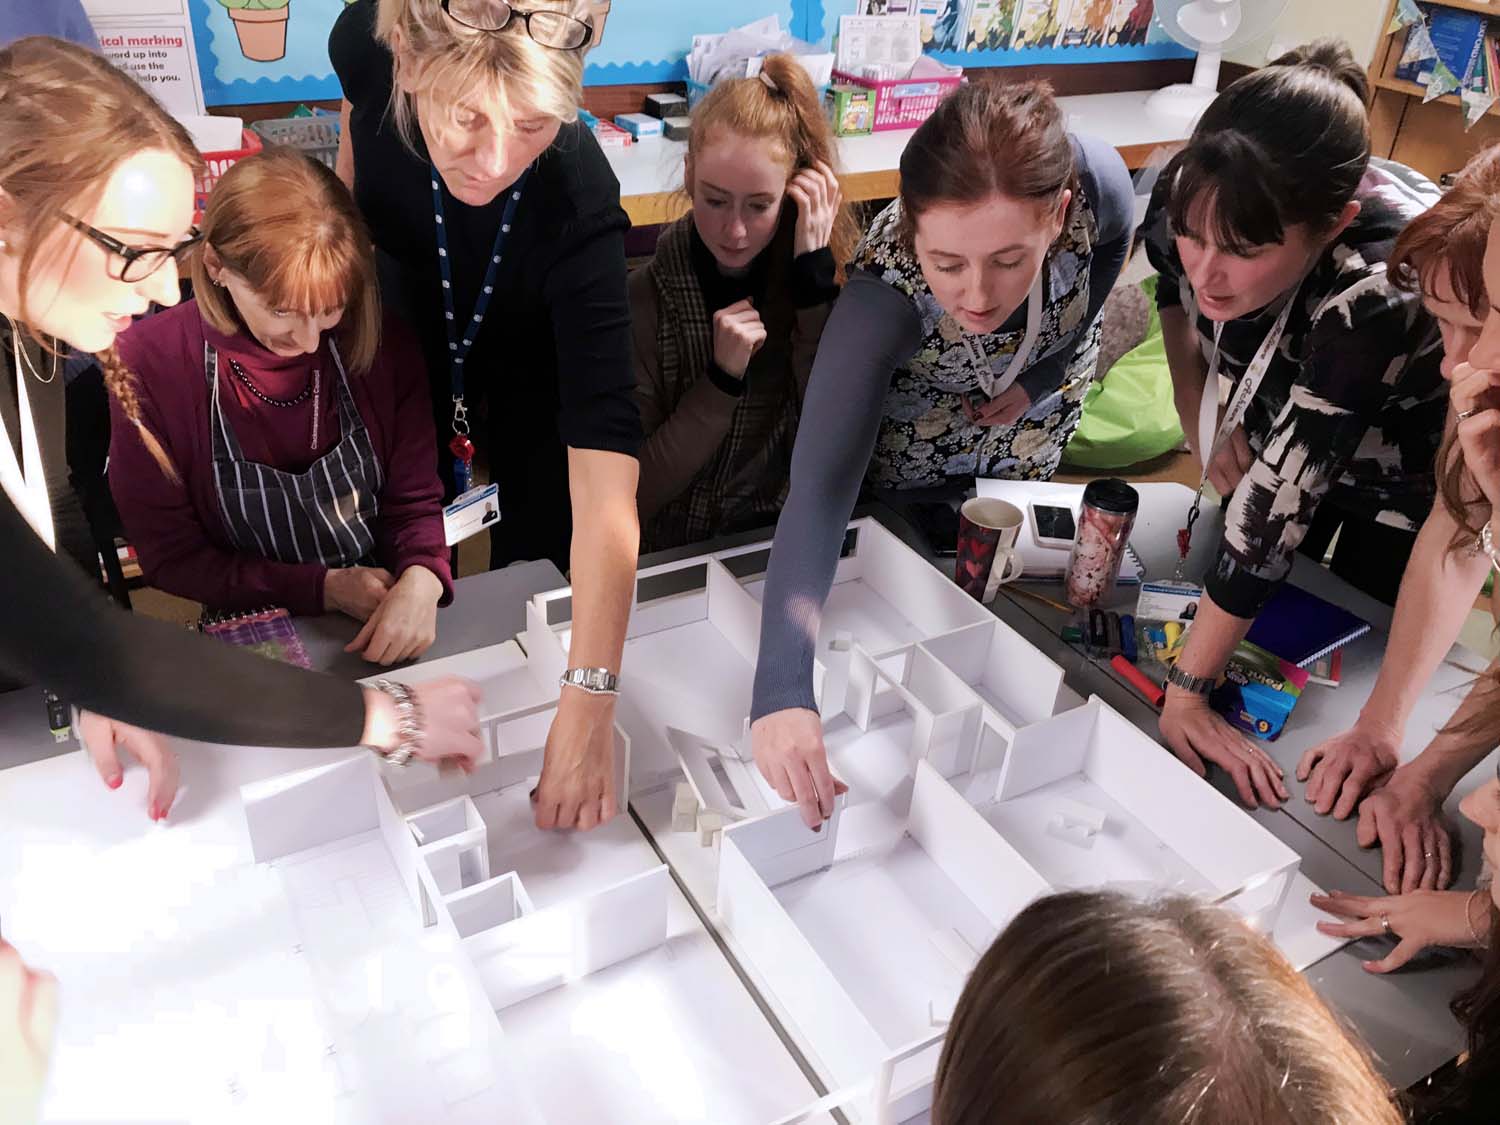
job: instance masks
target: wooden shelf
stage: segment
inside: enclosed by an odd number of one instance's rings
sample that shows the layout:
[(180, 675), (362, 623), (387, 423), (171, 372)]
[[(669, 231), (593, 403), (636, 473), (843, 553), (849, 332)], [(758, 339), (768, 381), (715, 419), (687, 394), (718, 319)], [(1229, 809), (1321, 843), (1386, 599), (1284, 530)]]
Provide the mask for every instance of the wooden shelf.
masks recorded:
[[(1372, 78), (1372, 84), (1378, 89), (1391, 91), (1419, 98), (1426, 98), (1426, 88), (1415, 82), (1380, 76)], [(1456, 106), (1461, 105), (1461, 100), (1457, 94), (1446, 94), (1432, 100), (1438, 103)], [(1500, 115), (1500, 102), (1497, 102), (1486, 111), (1487, 116)]]
[(1458, 9), (1485, 14), (1491, 14), (1500, 15), (1500, 2), (1495, 3), (1485, 2), (1485, 0), (1422, 0), (1423, 3), (1430, 3), (1436, 6)]

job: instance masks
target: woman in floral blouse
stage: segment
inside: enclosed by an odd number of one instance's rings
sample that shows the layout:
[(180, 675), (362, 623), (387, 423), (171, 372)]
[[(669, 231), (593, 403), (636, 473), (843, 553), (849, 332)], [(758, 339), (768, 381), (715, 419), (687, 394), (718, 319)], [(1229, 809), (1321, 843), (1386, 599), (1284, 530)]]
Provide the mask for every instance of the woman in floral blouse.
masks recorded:
[(1055, 471), (1097, 367), (1099, 311), (1128, 254), (1134, 194), (1125, 166), (1111, 145), (1067, 133), (1064, 117), (1045, 84), (975, 84), (957, 90), (916, 132), (901, 158), (901, 196), (876, 218), (856, 252), (848, 280), (826, 326), (811, 377), (793, 457), (790, 494), (779, 522), (766, 590), (752, 712), (754, 755), (767, 780), (815, 826), (830, 813), (836, 785), (828, 769), (811, 685), (817, 620), (831, 585), (846, 522), (864, 477), (880, 488), (915, 488), (983, 475), (1047, 480)]

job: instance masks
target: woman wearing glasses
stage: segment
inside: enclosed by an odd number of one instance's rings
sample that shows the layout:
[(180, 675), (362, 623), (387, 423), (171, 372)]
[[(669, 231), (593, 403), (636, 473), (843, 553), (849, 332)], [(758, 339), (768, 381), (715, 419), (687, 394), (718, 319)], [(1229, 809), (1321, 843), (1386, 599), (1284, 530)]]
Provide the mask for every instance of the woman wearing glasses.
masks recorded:
[[(237, 163), (215, 186), (203, 220), (203, 246), (191, 265), (196, 299), (137, 323), (120, 341), (121, 354), (138, 379), (143, 430), (126, 425), (117, 399), (110, 454), (109, 485), (149, 583), (217, 610), (245, 610), (275, 604), (300, 615), (340, 611), (366, 624), (349, 648), (385, 666), (420, 655), (434, 642), (438, 604), (452, 595), (425, 367), (402, 325), (388, 322), (382, 334), (372, 249), (352, 198), (330, 169), (294, 149), (274, 148)], [(160, 441), (160, 450), (150, 449), (142, 434)]]
[[(133, 382), (114, 352), (115, 338), (152, 303), (174, 305), (179, 288), (174, 253), (189, 241), (198, 157), (187, 134), (125, 74), (89, 50), (34, 36), (0, 50), (0, 412), (0, 536), (7, 562), (0, 570), (0, 671), (51, 687), (94, 713), (81, 716), (81, 733), (106, 784), (122, 782), (116, 744), (125, 744), (150, 769), (152, 814), (164, 818), (177, 784), (175, 763), (159, 738), (140, 727), (210, 742), (291, 747), (370, 745), (404, 760), (409, 754), (470, 764), (481, 749), (476, 728), (477, 687), (453, 678), (414, 689), (411, 698), (303, 671), (112, 608), (76, 569), (52, 555), (53, 505), (47, 470), (63, 444), (58, 348), (64, 344), (98, 355), (130, 417)], [(0, 942), (0, 1119), (29, 1120), (40, 1097), (53, 1026), (54, 987), (49, 977), (28, 971), (13, 949)], [(400, 734), (402, 713), (416, 721), (416, 735)]]
[(639, 536), (636, 502), (641, 425), (635, 401), (623, 239), (629, 221), (619, 204), (619, 185), (592, 134), (577, 121), (585, 49), (593, 38), (593, 26), (545, 2), (515, 8), (494, 0), (354, 0), (336, 21), (328, 48), (345, 95), (340, 164), (382, 254), (382, 291), (413, 323), (428, 361), (446, 482), (454, 493), (466, 489), (475, 440), (485, 447), (501, 518), (491, 525), (491, 566), (544, 557), (572, 571), (575, 622), (568, 673), (537, 793), (536, 820), (541, 827), (593, 828), (617, 811), (609, 787), (613, 696), (632, 595)]
[[(198, 157), (186, 133), (130, 78), (85, 49), (47, 38), (28, 38), (0, 52), (0, 333), (0, 538), (9, 553), (0, 574), (0, 671), (49, 687), (95, 713), (84, 715), (80, 729), (105, 782), (117, 787), (122, 771), (114, 746), (123, 742), (151, 769), (150, 811), (163, 819), (175, 793), (176, 769), (160, 740), (137, 727), (218, 743), (296, 747), (369, 745), (398, 750), (398, 701), (385, 693), (302, 671), (196, 638), (178, 627), (117, 613), (75, 569), (59, 562), (48, 549), (54, 538), (52, 488), (46, 465), (62, 458), (63, 424), (57, 349), (64, 344), (98, 355), (127, 425), (139, 419), (135, 380), (114, 350), (115, 338), (152, 304), (173, 305), (179, 296), (175, 254), (194, 240), (190, 229)], [(412, 748), (422, 757), (473, 759), (478, 753), (475, 688), (450, 679), (416, 691), (425, 732)]]

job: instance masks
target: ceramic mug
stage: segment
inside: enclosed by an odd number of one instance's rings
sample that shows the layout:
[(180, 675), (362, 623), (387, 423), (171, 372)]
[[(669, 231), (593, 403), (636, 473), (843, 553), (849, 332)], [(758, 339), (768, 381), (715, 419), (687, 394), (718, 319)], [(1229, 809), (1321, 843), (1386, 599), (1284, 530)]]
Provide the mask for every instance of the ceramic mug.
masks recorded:
[(1020, 578), (1025, 567), (1016, 546), (1025, 518), (1021, 508), (1004, 500), (986, 497), (975, 497), (964, 502), (960, 509), (955, 574), (955, 581), (964, 591), (982, 602), (990, 600), (998, 586)]

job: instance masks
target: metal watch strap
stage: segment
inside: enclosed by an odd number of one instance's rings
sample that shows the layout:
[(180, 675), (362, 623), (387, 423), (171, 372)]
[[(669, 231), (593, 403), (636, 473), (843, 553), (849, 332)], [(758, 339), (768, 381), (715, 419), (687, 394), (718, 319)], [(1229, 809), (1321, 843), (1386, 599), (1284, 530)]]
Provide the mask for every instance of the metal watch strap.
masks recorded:
[(1217, 681), (1216, 677), (1195, 676), (1182, 670), (1174, 663), (1169, 668), (1167, 678), (1168, 683), (1191, 693), (1201, 695), (1208, 695), (1214, 688)]
[(397, 714), (397, 747), (388, 751), (378, 747), (370, 747), (376, 754), (393, 765), (405, 766), (412, 760), (423, 736), (422, 715), (414, 694), (408, 686), (385, 678), (375, 680), (375, 687), (393, 700)]
[(619, 679), (609, 668), (594, 668), (569, 668), (559, 678), (559, 686), (573, 686), (591, 694), (606, 695), (619, 695)]

